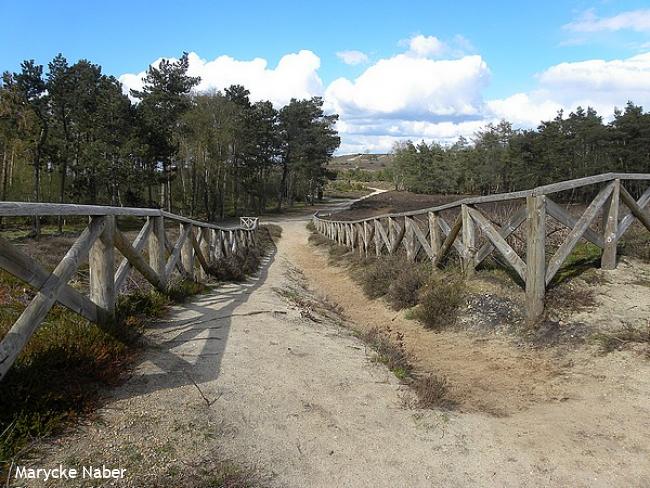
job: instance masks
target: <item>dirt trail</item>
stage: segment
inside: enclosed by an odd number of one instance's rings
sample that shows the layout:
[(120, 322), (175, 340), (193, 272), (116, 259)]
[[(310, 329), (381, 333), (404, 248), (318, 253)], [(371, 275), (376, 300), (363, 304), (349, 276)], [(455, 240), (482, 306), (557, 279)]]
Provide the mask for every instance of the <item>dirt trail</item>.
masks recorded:
[[(173, 486), (159, 481), (185, 470), (200, 469), (203, 460), (218, 456), (248, 463), (268, 475), (272, 486), (306, 487), (483, 486), (650, 486), (649, 448), (650, 444), (650, 368), (647, 363), (618, 352), (601, 361), (585, 355), (570, 370), (562, 366), (562, 359), (516, 349), (505, 343), (487, 345), (459, 334), (431, 335), (407, 326), (377, 302), (368, 302), (338, 268), (327, 268), (325, 257), (308, 248), (305, 221), (285, 221), (283, 237), (259, 277), (246, 284), (225, 286), (175, 310), (149, 334), (152, 345), (130, 380), (111, 394), (97, 420), (48, 446), (39, 465), (103, 463), (127, 468), (127, 479), (115, 486)], [(313, 285), (343, 305), (349, 317), (361, 327), (380, 325), (403, 330), (420, 361), (435, 355), (457, 389), (462, 408), (452, 412), (407, 410), (402, 405), (403, 388), (385, 368), (369, 360), (364, 347), (344, 327), (309, 320), (276, 293), (293, 284), (290, 273), (298, 265)]]

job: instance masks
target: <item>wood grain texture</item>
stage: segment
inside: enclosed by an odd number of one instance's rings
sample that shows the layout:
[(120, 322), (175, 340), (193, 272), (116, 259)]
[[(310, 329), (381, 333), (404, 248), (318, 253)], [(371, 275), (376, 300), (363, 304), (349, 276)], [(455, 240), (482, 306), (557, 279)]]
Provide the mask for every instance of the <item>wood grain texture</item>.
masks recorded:
[(114, 250), (115, 216), (110, 215), (103, 217), (104, 223), (104, 228), (98, 239), (95, 240), (89, 252), (89, 278), (90, 298), (98, 307), (102, 309), (107, 317), (113, 318), (115, 315), (116, 295), (115, 290), (114, 267), (115, 259)]
[(542, 317), (544, 310), (544, 302), (546, 286), (545, 278), (546, 274), (545, 269), (546, 220), (546, 195), (527, 197), (527, 225), (526, 282), (526, 306), (527, 320), (531, 323), (535, 323)]

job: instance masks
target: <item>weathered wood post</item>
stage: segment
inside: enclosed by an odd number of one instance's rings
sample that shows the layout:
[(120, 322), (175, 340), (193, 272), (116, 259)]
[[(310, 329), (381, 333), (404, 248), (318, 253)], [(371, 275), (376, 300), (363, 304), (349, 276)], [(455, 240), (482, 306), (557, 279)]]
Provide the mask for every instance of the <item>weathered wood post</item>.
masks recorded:
[(611, 194), (603, 209), (603, 242), (604, 246), (601, 258), (601, 268), (608, 270), (615, 269), (617, 257), (618, 229), (619, 204), (620, 202), (620, 179), (614, 180), (614, 186)]
[(102, 318), (110, 320), (115, 319), (115, 310), (116, 300), (114, 273), (115, 273), (114, 264), (115, 260), (114, 251), (114, 238), (116, 222), (115, 216), (104, 216), (104, 228), (98, 239), (94, 242), (89, 252), (90, 290), (90, 299), (99, 307), (103, 310), (105, 314)]
[(192, 224), (186, 223), (180, 224), (181, 230), (181, 235), (185, 232), (187, 232), (187, 236), (182, 245), (181, 252), (181, 262), (185, 270), (187, 279), (194, 280), (194, 251), (192, 243), (192, 234), (194, 231)]
[(416, 241), (415, 231), (413, 228), (414, 225), (417, 225), (412, 218), (405, 217), (404, 223), (405, 229), (405, 233), (404, 240), (407, 256), (407, 260), (415, 262), (415, 239)]
[[(210, 229), (205, 227), (199, 227), (198, 230), (202, 235), (202, 239), (200, 243), (200, 249), (203, 257), (208, 264), (210, 260), (209, 252), (210, 250)], [(199, 268), (199, 280), (204, 281), (208, 281), (208, 273), (206, 269), (205, 270), (202, 265)]]
[(534, 323), (540, 319), (543, 313), (546, 281), (545, 244), (546, 238), (546, 227), (545, 223), (546, 211), (546, 199), (545, 195), (527, 197), (527, 220), (528, 224), (527, 233), (527, 245), (526, 262), (527, 266), (526, 277), (526, 306), (527, 318), (530, 323)]
[(374, 236), (374, 240), (375, 246), (376, 256), (380, 256), (381, 252), (381, 237), (379, 227), (381, 224), (379, 219), (375, 219), (374, 222), (375, 231)]
[(437, 219), (437, 214), (433, 212), (429, 212), (428, 214), (429, 232), (430, 244), (432, 252), (432, 260), (435, 260), (438, 255), (439, 255), (442, 242), (440, 230)]
[(368, 254), (369, 241), (370, 237), (369, 232), (369, 227), (368, 223), (365, 221), (362, 223), (363, 227), (363, 240), (364, 244), (363, 249), (364, 254), (367, 258)]
[(461, 205), (462, 225), (462, 237), (465, 250), (462, 259), (463, 269), (466, 275), (473, 275), (475, 270), (474, 265), (474, 256), (476, 252), (476, 239), (475, 224), (471, 217), (468, 205)]
[(166, 287), (168, 283), (167, 275), (165, 277), (165, 237), (164, 218), (161, 216), (157, 216), (153, 217), (149, 217), (152, 229), (149, 238), (149, 258), (150, 266), (158, 276), (159, 279), (162, 285)]
[(229, 250), (231, 255), (235, 255), (237, 252), (237, 247), (238, 249), (236, 235), (234, 231), (235, 230), (230, 230), (229, 233), (229, 245), (230, 249)]
[(216, 260), (217, 245), (218, 231), (215, 229), (210, 229), (210, 243), (209, 256), (206, 257), (212, 266)]
[(391, 216), (387, 218), (388, 234), (388, 238), (389, 242), (388, 249), (388, 254), (391, 255), (393, 254), (394, 245), (396, 237), (395, 236), (395, 225), (394, 220)]

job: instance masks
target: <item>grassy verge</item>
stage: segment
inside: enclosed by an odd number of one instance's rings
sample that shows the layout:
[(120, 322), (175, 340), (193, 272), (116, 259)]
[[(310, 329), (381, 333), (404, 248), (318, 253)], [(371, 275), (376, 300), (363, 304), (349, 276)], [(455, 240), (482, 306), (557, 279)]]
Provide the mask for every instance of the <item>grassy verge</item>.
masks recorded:
[[(162, 316), (173, 301), (179, 301), (204, 290), (202, 284), (180, 281), (167, 296), (157, 292), (141, 292), (119, 298), (115, 322), (106, 326), (95, 324), (60, 306), (55, 306), (48, 314), (43, 324), (32, 337), (16, 362), (0, 384), (0, 462), (18, 457), (27, 450), (35, 439), (56, 433), (68, 423), (88, 414), (96, 407), (101, 389), (119, 384), (140, 347), (139, 338), (148, 321)], [(5, 272), (0, 272), (0, 293), (3, 302), (0, 311), (0, 336), (4, 336), (34, 294), (20, 282)]]

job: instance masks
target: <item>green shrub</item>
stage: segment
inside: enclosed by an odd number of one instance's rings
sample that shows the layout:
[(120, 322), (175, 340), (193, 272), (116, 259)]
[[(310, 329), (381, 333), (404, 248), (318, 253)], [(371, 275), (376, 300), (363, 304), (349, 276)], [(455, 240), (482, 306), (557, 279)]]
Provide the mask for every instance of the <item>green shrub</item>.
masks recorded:
[(439, 330), (452, 325), (456, 322), (460, 308), (465, 303), (466, 291), (466, 286), (463, 277), (460, 273), (451, 271), (449, 272), (438, 272), (432, 273), (427, 283), (422, 289), (419, 297), (418, 306), (414, 313), (415, 318), (421, 321), (427, 328)]

